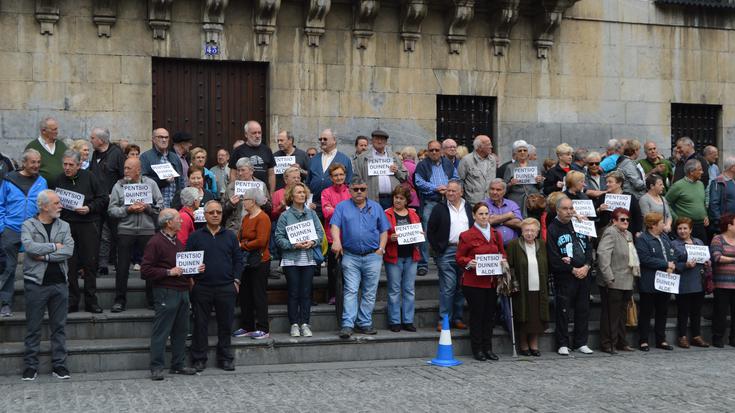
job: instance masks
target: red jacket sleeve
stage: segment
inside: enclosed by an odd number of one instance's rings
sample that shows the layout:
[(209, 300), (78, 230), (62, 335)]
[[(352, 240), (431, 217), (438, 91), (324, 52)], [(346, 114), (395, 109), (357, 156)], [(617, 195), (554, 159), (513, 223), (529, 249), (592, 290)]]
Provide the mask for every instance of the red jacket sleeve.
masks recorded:
[(474, 259), (474, 255), (471, 250), (471, 243), (472, 235), (469, 230), (460, 234), (459, 241), (456, 254), (456, 261), (459, 266), (464, 269), (470, 261)]

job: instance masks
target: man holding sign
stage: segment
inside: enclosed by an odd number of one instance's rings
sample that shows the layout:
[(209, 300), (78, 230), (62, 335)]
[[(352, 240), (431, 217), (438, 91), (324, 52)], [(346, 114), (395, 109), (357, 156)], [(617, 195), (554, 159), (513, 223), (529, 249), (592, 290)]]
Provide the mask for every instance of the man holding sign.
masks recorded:
[(372, 132), (372, 148), (365, 151), (353, 162), (355, 175), (367, 182), (368, 187), (368, 191), (367, 195), (368, 199), (379, 202), (383, 209), (389, 208), (392, 204), (392, 190), (401, 183), (406, 181), (407, 177), (407, 171), (401, 161), (387, 149), (388, 134), (381, 130), (376, 130)]
[[(189, 296), (190, 278), (185, 277), (182, 268), (177, 265), (177, 254), (184, 251), (184, 246), (177, 237), (182, 221), (177, 211), (173, 209), (163, 209), (158, 218), (158, 223), (161, 230), (152, 237), (146, 246), (141, 267), (141, 277), (152, 283), (155, 314), (151, 336), (151, 356), (150, 367), (152, 380), (164, 380), (163, 371), (165, 364), (165, 353), (167, 337), (171, 338), (171, 361), (170, 374), (196, 374), (196, 369), (186, 367), (185, 354), (186, 349), (185, 342), (189, 327), (189, 312), (190, 300)], [(206, 268), (204, 263), (197, 268), (198, 272), (203, 272)]]
[[(276, 186), (274, 191), (285, 187), (285, 183), (283, 173), (288, 167), (298, 167), (300, 173), (301, 181), (305, 182), (308, 174), (308, 158), (305, 151), (300, 149), (295, 146), (294, 137), (293, 133), (285, 130), (280, 130), (277, 136), (277, 144), (280, 149), (273, 154), (276, 164), (275, 170), (276, 180)], [(288, 160), (288, 162), (283, 162), (283, 160)]]
[[(179, 156), (173, 151), (169, 150), (170, 137), (168, 131), (163, 128), (158, 128), (153, 131), (152, 143), (153, 147), (149, 150), (141, 154), (140, 158), (142, 175), (152, 180), (159, 190), (162, 195), (163, 203), (165, 207), (170, 207), (175, 193), (184, 187), (184, 174)], [(156, 172), (151, 165), (166, 164), (170, 164), (172, 168), (164, 167)], [(170, 172), (171, 168), (178, 176), (173, 176)]]

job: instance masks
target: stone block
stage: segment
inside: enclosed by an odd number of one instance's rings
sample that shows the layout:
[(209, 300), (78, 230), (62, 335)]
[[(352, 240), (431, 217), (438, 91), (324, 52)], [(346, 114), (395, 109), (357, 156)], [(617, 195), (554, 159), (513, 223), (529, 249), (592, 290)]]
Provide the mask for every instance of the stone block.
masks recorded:
[(148, 112), (152, 112), (152, 92), (151, 85), (114, 84), (113, 89), (113, 93), (114, 111), (126, 111), (135, 112), (139, 111)]
[(580, 147), (585, 147), (591, 150), (601, 151), (605, 149), (606, 142), (612, 138), (611, 130), (608, 124), (589, 124), (579, 123), (574, 125), (568, 124), (561, 124), (561, 140), (575, 148)]
[[(61, 54), (53, 53), (34, 53), (32, 67), (33, 81), (40, 82), (84, 82), (85, 60), (84, 55)], [(27, 70), (32, 68), (28, 65)]]
[(18, 51), (18, 38), (19, 26), (16, 14), (6, 13), (0, 12), (0, 51)]
[(411, 94), (410, 97), (410, 112), (406, 111), (406, 118), (411, 119), (426, 119), (435, 120), (437, 115), (436, 99), (436, 95), (430, 94)]
[(581, 20), (573, 20), (565, 19), (559, 27), (555, 35), (555, 44), (564, 44), (581, 43), (586, 44), (599, 45), (603, 43), (603, 39), (608, 36), (607, 25), (601, 23), (597, 21)]
[(0, 80), (25, 81), (33, 80), (33, 66), (34, 56), (29, 53), (7, 52), (3, 52), (0, 61)]
[(329, 90), (340, 91), (344, 90), (346, 82), (347, 66), (341, 65), (325, 65), (323, 70), (325, 71), (326, 88)]
[(590, 77), (584, 79), (586, 83), (587, 97), (588, 100), (616, 100), (620, 99), (620, 87), (621, 81), (619, 78), (607, 77)]
[(120, 83), (121, 79), (121, 57), (113, 55), (85, 55), (86, 61), (84, 64), (84, 78), (86, 82)]
[[(107, 83), (68, 83), (66, 89), (66, 104), (69, 110), (76, 111), (109, 111), (113, 110), (113, 84)], [(143, 102), (135, 102), (136, 105), (143, 105)]]
[[(672, 79), (672, 57), (670, 49), (664, 49), (657, 47), (637, 48), (637, 77), (643, 78)], [(687, 70), (697, 70), (699, 67), (698, 62), (686, 61), (683, 67)]]
[(582, 98), (587, 95), (585, 78), (581, 77), (573, 76), (567, 76), (562, 75), (558, 76), (559, 88), (559, 97), (570, 98)]
[(27, 106), (28, 109), (45, 110), (64, 110), (68, 109), (68, 103), (65, 98), (65, 83), (57, 82), (34, 82), (29, 84), (30, 91)]
[(497, 115), (499, 123), (514, 122), (535, 122), (537, 119), (536, 99), (527, 97), (509, 97), (503, 96), (498, 98), (497, 105)]
[(614, 124), (626, 122), (626, 102), (614, 101), (596, 100), (582, 101), (579, 102), (581, 108), (578, 113), (578, 119), (580, 123), (597, 124)]
[(454, 95), (459, 94), (460, 90), (459, 78), (457, 71), (453, 70), (445, 70), (435, 69), (433, 71), (438, 83), (437, 94)]
[(564, 44), (553, 47), (550, 56), (559, 55), (560, 60), (552, 60), (552, 62), (559, 62), (560, 74), (582, 76), (593, 76), (599, 74), (600, 62), (601, 48), (597, 46), (582, 44)]
[(399, 69), (387, 67), (373, 67), (373, 76), (370, 90), (377, 92), (393, 92), (398, 90), (399, 74)]
[(528, 97), (532, 96), (533, 79), (531, 74), (519, 73), (511, 73), (499, 77), (499, 88), (503, 96), (518, 97)]
[(121, 62), (121, 83), (134, 84), (151, 84), (152, 80), (152, 61), (150, 57), (142, 56), (120, 56)]
[(577, 105), (573, 100), (567, 99), (538, 99), (537, 103), (538, 121), (544, 123), (575, 123), (578, 121), (578, 117), (577, 113), (578, 109)]
[[(32, 83), (20, 81), (0, 81), (0, 88), (3, 92), (0, 101), (0, 110), (19, 110), (24, 109), (28, 99)], [(3, 63), (0, 60), (0, 65)]]
[[(537, 147), (537, 151), (539, 159), (543, 159), (547, 157), (555, 157), (553, 149), (561, 142), (561, 127), (559, 123), (521, 122), (499, 122), (498, 135), (504, 137), (502, 141), (511, 142), (522, 139)], [(505, 156), (509, 157), (509, 150)]]
[(670, 106), (665, 104), (638, 102), (626, 102), (626, 123), (630, 125), (660, 125), (669, 121), (669, 116)]
[(634, 137), (640, 141), (644, 141), (654, 137), (666, 137), (671, 135), (670, 124), (656, 125), (638, 125), (616, 124), (611, 125), (612, 133), (613, 138)]
[(201, 27), (201, 23), (176, 22), (172, 24), (168, 32), (165, 42), (171, 56), (186, 58), (200, 58), (203, 56), (204, 34)]
[(285, 116), (298, 114), (299, 104), (300, 100), (299, 98), (300, 92), (298, 91), (286, 89), (271, 89), (269, 97), (270, 113), (274, 115), (281, 115)]
[(404, 54), (402, 41), (401, 41), (396, 32), (378, 33), (376, 32), (370, 40), (368, 48), (376, 48), (376, 66), (395, 67), (399, 67), (401, 62), (401, 58)]
[(621, 81), (621, 100), (630, 101), (661, 102), (667, 102), (671, 100), (673, 93), (671, 81), (655, 79), (646, 79), (624, 78)]

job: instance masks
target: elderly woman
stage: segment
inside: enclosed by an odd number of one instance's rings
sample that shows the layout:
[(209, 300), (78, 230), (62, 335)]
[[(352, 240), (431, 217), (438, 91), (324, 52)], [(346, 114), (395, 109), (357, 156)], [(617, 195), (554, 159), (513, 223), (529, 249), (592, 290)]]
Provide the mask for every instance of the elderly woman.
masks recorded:
[(735, 347), (735, 214), (729, 213), (720, 217), (720, 234), (714, 237), (710, 245), (711, 257), (713, 263), (714, 297), (714, 311), (712, 333), (712, 345), (719, 348), (725, 346), (723, 341), (725, 334), (727, 317), (730, 316), (729, 344)]
[(521, 223), (522, 237), (515, 239), (508, 245), (507, 250), (508, 263), (511, 269), (513, 284), (518, 284), (518, 292), (512, 296), (514, 320), (517, 324), (516, 334), (519, 339), (520, 355), (540, 357), (538, 337), (543, 333), (549, 320), (548, 268), (547, 249), (544, 241), (538, 237), (541, 226), (539, 221), (534, 218), (526, 218)]
[(605, 193), (608, 191), (604, 174), (600, 166), (601, 156), (598, 152), (589, 152), (585, 159), (587, 170), (585, 175), (586, 195), (592, 200), (597, 208), (603, 202)]
[[(333, 185), (323, 190), (321, 194), (321, 203), (325, 224), (325, 228), (330, 228), (330, 220), (334, 213), (335, 208), (338, 203), (351, 198), (348, 186), (345, 184), (346, 174), (346, 170), (345, 166), (339, 163), (333, 163), (328, 170), (329, 175)], [(331, 250), (332, 239), (331, 235), (331, 231), (326, 231), (327, 240), (329, 244), (327, 260), (329, 304), (334, 306), (336, 299), (336, 282), (337, 260), (335, 255)]]
[(124, 152), (126, 160), (128, 158), (139, 158), (140, 154), (141, 154), (141, 150), (139, 146), (134, 144), (131, 144), (126, 147)]
[[(199, 194), (201, 201), (201, 205), (202, 205), (211, 200), (216, 200), (216, 195), (212, 192), (204, 188), (204, 179), (203, 170), (197, 166), (191, 166), (187, 172), (187, 187), (195, 188)], [(171, 204), (171, 208), (178, 209), (182, 208), (181, 193), (181, 189), (174, 194)]]
[(673, 350), (672, 346), (667, 343), (665, 333), (668, 303), (670, 294), (656, 290), (654, 286), (655, 275), (657, 271), (663, 271), (671, 273), (675, 270), (675, 252), (668, 238), (664, 232), (665, 223), (661, 213), (651, 212), (644, 217), (645, 231), (635, 239), (636, 250), (640, 261), (640, 269), (641, 275), (639, 283), (640, 307), (638, 323), (639, 341), (639, 350), (644, 351), (649, 351), (649, 336), (651, 316), (655, 313), (655, 325), (654, 330), (656, 343), (656, 347), (665, 350)]
[[(275, 242), (281, 254), (281, 265), (286, 277), (288, 289), (287, 311), (290, 325), (290, 336), (295, 337), (312, 337), (312, 332), (309, 324), (312, 298), (312, 283), (316, 267), (320, 262), (316, 261), (321, 258), (321, 240), (324, 234), (322, 227), (316, 212), (306, 205), (310, 191), (303, 183), (297, 182), (286, 186), (285, 203), (290, 208), (280, 215), (275, 233)], [(291, 225), (311, 221), (315, 229), (317, 239), (293, 243), (289, 239), (286, 228)]]
[(556, 153), (558, 160), (557, 164), (546, 171), (545, 175), (545, 179), (543, 183), (543, 192), (547, 195), (553, 192), (562, 190), (564, 186), (564, 179), (566, 175), (571, 169), (571, 165), (573, 153), (573, 148), (564, 142), (556, 147)]
[(600, 332), (600, 350), (614, 355), (616, 350), (633, 351), (626, 339), (627, 306), (632, 295), (634, 278), (640, 275), (639, 262), (632, 235), (628, 230), (630, 219), (630, 212), (623, 208), (617, 208), (611, 212), (612, 221), (604, 231), (599, 240), (597, 251), (599, 273), (597, 278), (601, 299)]
[(253, 176), (254, 170), (249, 158), (240, 158), (236, 164), (236, 179), (229, 183), (224, 195), (223, 218), (226, 223), (225, 227), (239, 233), (240, 226), (243, 218), (247, 212), (243, 207), (241, 200), (241, 195), (235, 195), (236, 182), (240, 181), (253, 182), (257, 182), (260, 188), (261, 194), (266, 198), (266, 202), (263, 206), (263, 210), (270, 211), (271, 209), (267, 200), (268, 196), (266, 184)]
[(651, 174), (646, 179), (647, 193), (642, 196), (639, 201), (640, 210), (643, 217), (650, 212), (658, 212), (663, 215), (665, 223), (665, 232), (667, 233), (671, 232), (672, 218), (671, 208), (670, 208), (667, 200), (663, 195), (665, 188), (664, 180), (659, 174)]
[[(628, 229), (635, 237), (642, 229), (642, 223), (643, 215), (641, 214), (638, 200), (631, 193), (627, 193), (623, 191), (624, 176), (618, 171), (614, 171), (607, 174), (606, 178), (607, 194), (629, 195), (631, 200), (630, 205), (629, 215), (630, 220)], [(598, 218), (599, 218), (597, 225), (598, 232), (601, 232), (611, 222), (611, 208), (603, 202), (597, 209)]]
[(408, 177), (406, 181), (410, 188), (410, 195), (408, 206), (415, 209), (418, 209), (420, 205), (413, 178), (415, 172), (417, 153), (415, 148), (411, 146), (407, 146), (402, 149), (400, 154), (403, 161), (403, 164), (407, 171)]
[(388, 208), (385, 212), (391, 227), (388, 231), (388, 241), (385, 248), (384, 260), (386, 269), (388, 293), (388, 328), (394, 332), (399, 332), (402, 328), (407, 331), (415, 332), (414, 320), (415, 300), (415, 290), (414, 286), (417, 272), (417, 264), (420, 258), (419, 243), (398, 245), (398, 238), (395, 231), (397, 226), (413, 224), (420, 224), (421, 220), (414, 210), (406, 207), (411, 195), (409, 189), (404, 186), (399, 185), (392, 191), (393, 201), (393, 207)]
[(85, 170), (89, 168), (90, 156), (90, 141), (83, 139), (75, 140), (71, 148), (75, 151), (80, 153), (81, 157), (81, 168)]
[(239, 297), (241, 309), (241, 328), (232, 334), (236, 337), (250, 337), (254, 339), (263, 339), (269, 337), (268, 307), (267, 300), (267, 266), (269, 266), (270, 256), (268, 247), (271, 233), (271, 222), (267, 214), (260, 207), (265, 204), (266, 198), (259, 189), (248, 189), (242, 196), (241, 204), (245, 213), (238, 234), (238, 239), (245, 256), (245, 263), (241, 278)]
[(709, 239), (707, 233), (706, 227), (710, 225), (707, 210), (705, 204), (705, 187), (707, 183), (703, 183), (700, 179), (704, 172), (701, 163), (696, 159), (691, 159), (685, 163), (684, 170), (686, 176), (682, 179), (677, 180), (670, 188), (667, 193), (666, 198), (671, 208), (671, 212), (674, 220), (681, 216), (691, 218), (693, 222), (693, 228), (692, 235), (706, 243)]
[[(283, 172), (284, 187), (272, 193), (272, 202), (273, 208), (270, 214), (272, 221), (276, 222), (282, 213), (287, 210), (288, 205), (285, 201), (285, 197), (286, 189), (290, 186), (301, 182), (301, 170), (297, 167), (289, 167)], [(313, 203), (308, 207), (313, 209)]]
[(676, 296), (677, 308), (677, 345), (682, 348), (689, 348), (690, 344), (687, 334), (687, 323), (689, 322), (692, 337), (691, 344), (698, 347), (709, 347), (701, 335), (701, 311), (704, 300), (703, 276), (706, 264), (697, 263), (689, 257), (686, 246), (690, 245), (705, 246), (702, 241), (691, 236), (693, 225), (692, 220), (685, 217), (680, 217), (675, 224), (677, 238), (671, 242), (676, 254), (676, 271), (680, 276), (679, 292)]
[(617, 163), (618, 165), (617, 170), (623, 174), (624, 178), (623, 188), (624, 192), (631, 193), (637, 198), (642, 197), (646, 190), (646, 186), (642, 169), (638, 165), (637, 160), (639, 156), (641, 145), (639, 141), (635, 139), (628, 139), (623, 146), (623, 154)]
[(492, 351), (492, 335), (495, 318), (495, 308), (497, 300), (497, 277), (476, 275), (477, 262), (475, 256), (483, 254), (501, 254), (504, 260), (506, 254), (503, 245), (502, 236), (489, 225), (489, 209), (485, 203), (479, 202), (472, 207), (474, 221), (474, 225), (460, 234), (456, 255), (456, 261), (459, 267), (464, 268), (462, 279), (462, 289), (468, 303), (470, 314), (469, 332), (472, 352), (475, 359), (479, 361), (492, 360), (498, 360), (498, 356)]
[(205, 225), (205, 223), (195, 223), (195, 211), (199, 208), (201, 200), (201, 196), (196, 188), (188, 187), (182, 190), (180, 196), (182, 206), (179, 211), (182, 222), (181, 227), (177, 234), (178, 239), (185, 245), (188, 239), (189, 235), (199, 227)]
[[(529, 145), (523, 140), (513, 142), (513, 157), (516, 161), (511, 163), (506, 167), (503, 179), (508, 185), (506, 197), (514, 202), (521, 207), (522, 217), (528, 217), (526, 198), (530, 194), (540, 193), (540, 188), (544, 178), (537, 163), (529, 160)], [(515, 171), (519, 168), (527, 168), (529, 167), (535, 167), (537, 172), (535, 178), (535, 183), (521, 183), (515, 177)]]
[(207, 151), (201, 147), (193, 148), (190, 153), (191, 159), (191, 166), (196, 166), (202, 169), (205, 183), (205, 188), (213, 193), (218, 193), (218, 190), (216, 181), (216, 177), (214, 173), (205, 167), (207, 160)]

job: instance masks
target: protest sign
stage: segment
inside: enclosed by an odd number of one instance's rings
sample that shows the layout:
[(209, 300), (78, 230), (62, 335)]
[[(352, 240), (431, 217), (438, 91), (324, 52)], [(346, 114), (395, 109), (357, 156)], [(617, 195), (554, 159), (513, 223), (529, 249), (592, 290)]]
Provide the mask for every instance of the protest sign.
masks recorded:
[(395, 175), (390, 170), (391, 165), (394, 163), (392, 158), (384, 157), (380, 157), (376, 158), (368, 158), (367, 161), (368, 172), (368, 176), (380, 176)]
[(61, 204), (64, 209), (71, 210), (75, 210), (84, 206), (84, 195), (73, 191), (60, 188), (56, 188), (55, 191), (60, 200)]
[(513, 178), (517, 180), (519, 184), (536, 184), (536, 178), (539, 174), (538, 173), (538, 167), (534, 166), (530, 167), (525, 167), (515, 168), (514, 171)]
[(395, 227), (395, 232), (398, 238), (397, 241), (398, 245), (406, 245), (410, 244), (421, 243), (425, 241), (422, 225), (419, 223), (414, 224), (400, 225)]
[(152, 190), (150, 184), (124, 184), (123, 187), (124, 205), (131, 205), (137, 202), (143, 202), (141, 203), (151, 204), (153, 203)]
[(176, 253), (176, 266), (182, 269), (184, 274), (199, 274), (198, 267), (203, 263), (204, 251), (185, 251)]
[(593, 237), (597, 238), (596, 229), (593, 221), (586, 220), (577, 220), (576, 218), (572, 218), (572, 223), (574, 231), (582, 235)]
[(263, 188), (262, 183), (258, 181), (244, 181), (236, 180), (234, 187), (234, 195), (243, 196), (248, 189), (258, 189), (262, 190)]
[(206, 222), (204, 214), (204, 209), (205, 208), (201, 207), (194, 211), (194, 222), (197, 223), (201, 223)]
[(605, 195), (604, 203), (608, 206), (608, 210), (612, 211), (617, 208), (623, 208), (630, 211), (631, 195), (621, 194), (609, 194), (609, 193)]
[(679, 274), (664, 272), (666, 271), (656, 271), (655, 276), (654, 282), (654, 286), (655, 290), (664, 292), (669, 293), (678, 294), (679, 290), (680, 278)]
[(317, 241), (318, 237), (312, 220), (306, 220), (308, 221), (299, 222), (295, 224), (289, 225), (286, 226), (286, 230), (289, 241), (291, 244), (295, 244), (308, 241)]
[(596, 211), (592, 200), (586, 199), (582, 200), (572, 200), (575, 212), (583, 216), (590, 217), (596, 217)]
[(501, 267), (502, 255), (500, 254), (479, 254), (475, 256), (475, 258), (477, 264), (476, 269), (476, 273), (478, 276), (497, 275), (502, 275), (502, 265)]
[(292, 165), (296, 163), (295, 156), (277, 156), (273, 158), (276, 160), (276, 165), (274, 169), (276, 175), (282, 175), (285, 171), (287, 169)]
[(708, 246), (705, 246), (685, 244), (685, 246), (687, 253), (688, 261), (694, 261), (699, 264), (702, 264), (709, 260), (710, 260), (710, 254)]
[(151, 165), (151, 167), (156, 174), (160, 180), (166, 180), (170, 178), (174, 178), (180, 176), (173, 167), (170, 163), (166, 162), (166, 163)]

